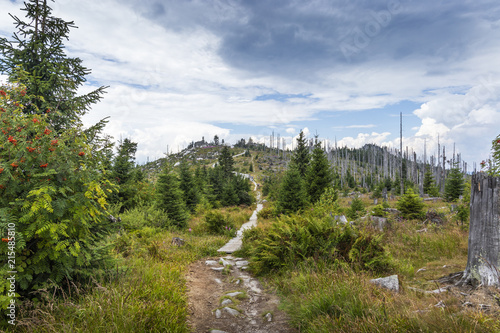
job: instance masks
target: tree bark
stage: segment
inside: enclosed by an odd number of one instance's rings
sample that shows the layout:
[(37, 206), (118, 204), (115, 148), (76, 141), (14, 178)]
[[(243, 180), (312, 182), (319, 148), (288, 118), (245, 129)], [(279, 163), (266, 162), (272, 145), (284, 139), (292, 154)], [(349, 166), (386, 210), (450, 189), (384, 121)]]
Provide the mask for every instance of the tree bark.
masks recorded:
[(499, 254), (500, 250), (500, 205), (499, 201), (500, 183), (500, 178), (488, 176), (482, 173), (478, 173), (472, 176), (471, 190), (470, 217), (468, 248), (468, 257), (467, 266), (461, 282), (476, 285), (480, 284), (484, 286), (495, 285), (499, 285), (499, 276), (500, 258)]

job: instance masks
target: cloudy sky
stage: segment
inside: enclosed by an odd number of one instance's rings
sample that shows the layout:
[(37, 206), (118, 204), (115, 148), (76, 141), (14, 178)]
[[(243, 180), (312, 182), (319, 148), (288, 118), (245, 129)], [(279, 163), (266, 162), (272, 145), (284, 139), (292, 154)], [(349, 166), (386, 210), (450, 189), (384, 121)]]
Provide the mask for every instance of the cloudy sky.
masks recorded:
[[(127, 137), (138, 143), (137, 161), (142, 162), (163, 156), (167, 149), (175, 152), (194, 140), (211, 139), (216, 135), (232, 144), (241, 138), (268, 141), (273, 131), (286, 139), (289, 146), (300, 130), (351, 147), (358, 147), (366, 143), (399, 147), (399, 114), (403, 114), (403, 144), (421, 152), (426, 141), (428, 153), (435, 153), (438, 139), (451, 151), (454, 143), (466, 162), (479, 162), (489, 156), (492, 139), (500, 133), (500, 3), (496, 0), (455, 1), (413, 0), (275, 0), (271, 1), (257, 0), (61, 0), (51, 4), (54, 15), (77, 24), (65, 45), (69, 56), (81, 58), (92, 73), (82, 91), (88, 91), (102, 85), (110, 86), (105, 97), (83, 120), (88, 125), (110, 115), (107, 132), (116, 138)], [(10, 37), (15, 28), (8, 13), (19, 15), (22, 1), (0, 0), (0, 36)]]

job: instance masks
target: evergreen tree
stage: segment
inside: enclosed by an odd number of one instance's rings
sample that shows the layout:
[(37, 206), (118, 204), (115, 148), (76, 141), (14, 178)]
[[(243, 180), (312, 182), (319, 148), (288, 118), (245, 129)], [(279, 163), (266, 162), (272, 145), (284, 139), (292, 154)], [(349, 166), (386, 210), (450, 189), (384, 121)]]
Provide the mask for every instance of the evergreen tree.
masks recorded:
[(306, 175), (306, 179), (307, 189), (311, 203), (317, 202), (326, 189), (332, 185), (333, 177), (332, 171), (325, 153), (321, 147), (321, 142), (316, 142), (312, 155), (312, 160), (309, 167)]
[(225, 177), (229, 177), (231, 176), (234, 169), (233, 164), (234, 166), (234, 161), (230, 151), (229, 147), (226, 146), (222, 149), (221, 153), (218, 158), (219, 167), (220, 167)]
[(137, 149), (137, 143), (131, 141), (131, 140), (127, 138), (119, 141), (118, 151), (117, 155), (114, 160), (112, 168), (112, 176), (114, 181), (118, 184), (123, 184), (129, 181), (132, 177), (132, 171), (134, 167), (135, 160), (135, 156)]
[(157, 183), (157, 204), (160, 209), (167, 211), (168, 217), (172, 224), (181, 228), (185, 227), (187, 224), (188, 215), (184, 200), (182, 198), (182, 192), (179, 186), (179, 181), (176, 174), (172, 172), (171, 168), (167, 166), (159, 177)]
[[(25, 6), (26, 21), (11, 15), (19, 32), (14, 33), (12, 42), (0, 37), (0, 51), (2, 55), (0, 59), (0, 72), (9, 75), (9, 80), (18, 82), (26, 86), (25, 95), (30, 96), (42, 96), (43, 99), (32, 99), (22, 111), (28, 114), (44, 114), (50, 109), (49, 117), (51, 124), (58, 132), (65, 128), (69, 128), (76, 122), (80, 122), (80, 117), (88, 111), (91, 104), (98, 102), (104, 92), (105, 87), (101, 87), (85, 95), (78, 96), (77, 92), (86, 80), (85, 78), (91, 71), (82, 65), (82, 60), (78, 58), (68, 58), (64, 52), (63, 40), (68, 38), (70, 29), (75, 27), (74, 22), (68, 22), (51, 15), (51, 9), (47, 4), (47, 0), (29, 0), (24, 2)], [(25, 76), (19, 76), (18, 67), (28, 74)]]
[(397, 208), (401, 213), (404, 218), (411, 219), (416, 219), (424, 217), (424, 204), (422, 199), (418, 195), (414, 193), (413, 189), (408, 188), (405, 194), (398, 200), (397, 204)]
[(450, 202), (457, 201), (462, 194), (464, 189), (464, 178), (456, 163), (453, 168), (448, 172), (447, 178), (445, 183), (444, 196), (446, 200)]
[(298, 167), (292, 163), (289, 169), (286, 171), (281, 183), (277, 202), (277, 210), (279, 213), (288, 214), (302, 210), (307, 204), (307, 193), (305, 187), (304, 181), (301, 176)]
[(439, 196), (439, 192), (435, 183), (434, 178), (432, 174), (432, 172), (429, 166), (426, 166), (426, 171), (424, 175), (423, 192), (433, 197), (435, 197)]
[(196, 183), (190, 170), (187, 162), (183, 160), (180, 164), (180, 189), (182, 190), (185, 203), (188, 209), (192, 212), (194, 212), (194, 210), (199, 201), (198, 189), (197, 188)]
[(310, 161), (309, 150), (307, 143), (307, 140), (302, 130), (297, 139), (297, 146), (293, 154), (292, 158), (292, 162), (296, 167), (300, 175), (304, 180), (305, 178)]

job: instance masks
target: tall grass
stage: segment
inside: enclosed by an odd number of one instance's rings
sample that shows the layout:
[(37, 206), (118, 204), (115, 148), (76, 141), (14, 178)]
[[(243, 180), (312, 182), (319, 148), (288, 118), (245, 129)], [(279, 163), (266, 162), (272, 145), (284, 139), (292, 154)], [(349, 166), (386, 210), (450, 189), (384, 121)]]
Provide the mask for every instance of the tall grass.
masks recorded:
[[(180, 232), (163, 231), (152, 228), (144, 228), (129, 233), (125, 232), (115, 237), (117, 256), (125, 255), (116, 271), (92, 281), (90, 285), (84, 286), (69, 282), (69, 287), (64, 289), (39, 291), (39, 303), (25, 302), (19, 309), (19, 324), (14, 328), (9, 328), (9, 331), (24, 332), (190, 332), (186, 321), (187, 317), (186, 282), (184, 278), (188, 264), (204, 257), (217, 255), (217, 250), (229, 239), (224, 236), (214, 236), (210, 235), (196, 236), (188, 231)], [(171, 244), (172, 237), (182, 237), (185, 241), (185, 245), (180, 247)]]

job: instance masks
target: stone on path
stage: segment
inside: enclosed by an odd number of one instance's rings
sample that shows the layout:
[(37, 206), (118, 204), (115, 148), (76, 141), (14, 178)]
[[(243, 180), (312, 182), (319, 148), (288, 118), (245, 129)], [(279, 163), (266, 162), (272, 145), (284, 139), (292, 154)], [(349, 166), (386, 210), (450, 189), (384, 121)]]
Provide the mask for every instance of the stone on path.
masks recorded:
[(230, 293), (225, 294), (230, 297), (235, 297), (239, 295), (243, 294), (243, 292), (234, 292)]
[(214, 329), (215, 330), (210, 330), (210, 333), (228, 333), (225, 331)]
[(225, 268), (223, 267), (211, 267), (212, 270), (217, 271), (221, 271)]
[(218, 262), (214, 260), (207, 260), (206, 259), (205, 264), (209, 266), (213, 266), (218, 265)]
[(237, 316), (241, 313), (239, 311), (228, 307), (225, 307), (222, 309), (231, 315), (233, 316)]
[(396, 275), (392, 275), (387, 277), (375, 279), (370, 280), (370, 282), (384, 288), (388, 289), (392, 291), (399, 292), (399, 283), (398, 276)]
[(236, 266), (239, 267), (248, 266), (249, 262), (245, 260), (239, 260), (241, 261), (236, 261)]
[(272, 321), (272, 314), (271, 313), (267, 313), (265, 316), (265, 317), (269, 323), (270, 322)]
[(215, 312), (215, 316), (217, 319), (221, 318), (222, 314), (221, 310), (219, 309), (218, 308)]
[(223, 306), (233, 303), (231, 299), (225, 299), (221, 302), (221, 306)]

